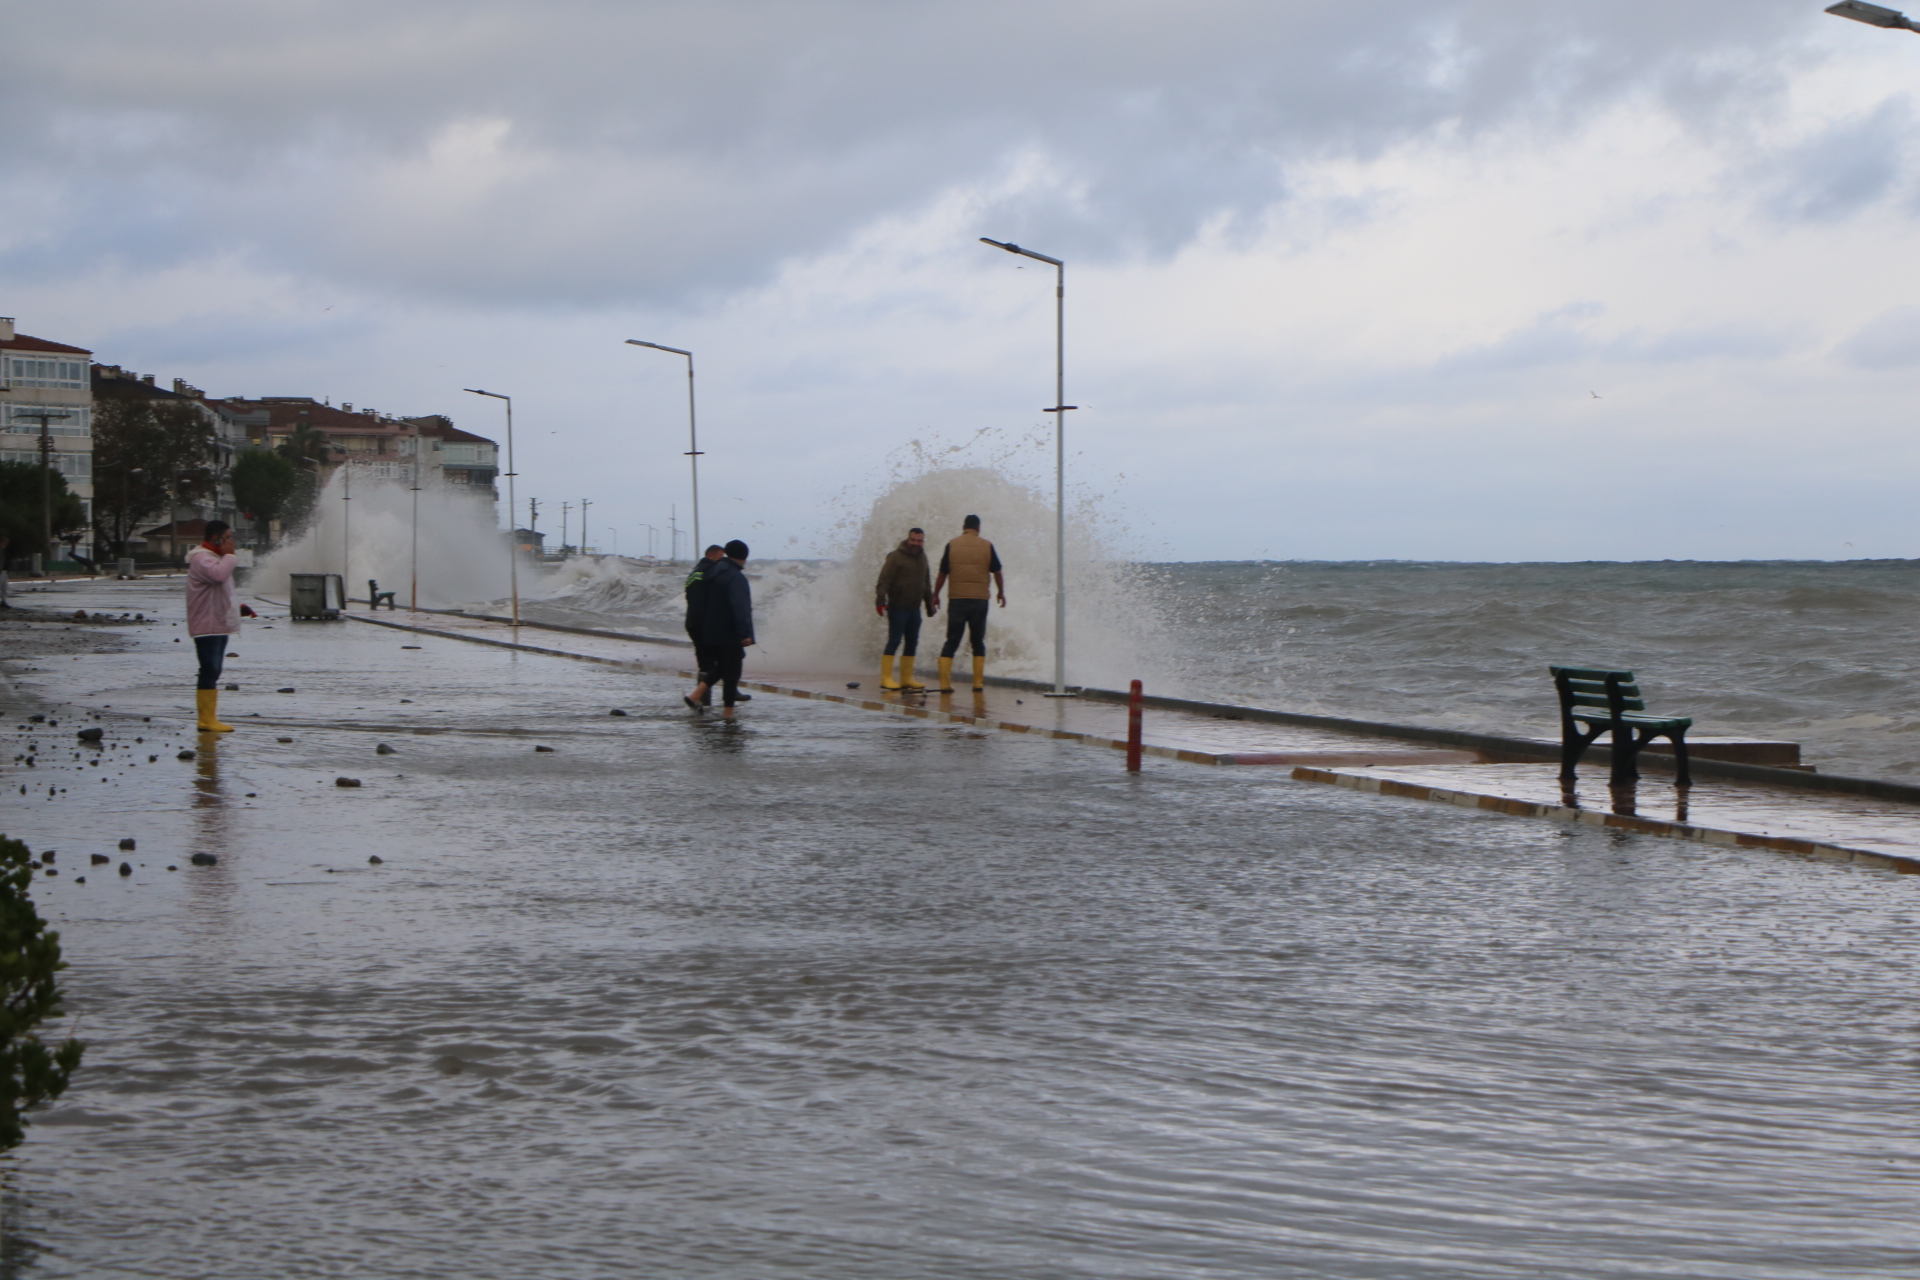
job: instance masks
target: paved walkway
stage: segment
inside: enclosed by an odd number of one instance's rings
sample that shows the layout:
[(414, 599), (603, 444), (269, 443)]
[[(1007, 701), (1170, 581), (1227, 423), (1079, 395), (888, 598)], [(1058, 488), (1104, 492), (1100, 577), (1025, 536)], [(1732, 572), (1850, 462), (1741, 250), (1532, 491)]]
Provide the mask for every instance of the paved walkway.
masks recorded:
[[(1233, 719), (1230, 707), (1218, 715), (1150, 709), (1145, 715), (1144, 754), (1200, 764), (1289, 768), (1294, 779), (1559, 821), (1580, 822), (1655, 835), (1838, 859), (1885, 869), (1920, 874), (1920, 806), (1854, 795), (1705, 779), (1683, 793), (1662, 774), (1648, 774), (1633, 792), (1615, 797), (1606, 785), (1604, 766), (1573, 790), (1562, 790), (1555, 765), (1496, 763), (1479, 753), (1374, 735)], [(1125, 749), (1127, 708), (1119, 703), (1074, 698), (1052, 699), (1030, 691), (1001, 688), (945, 694), (883, 694), (870, 674), (794, 673), (750, 649), (744, 687), (758, 692), (841, 703), (874, 711), (1071, 740), (1118, 751)], [(692, 676), (687, 647), (602, 633), (570, 632), (455, 614), (352, 612), (349, 619), (571, 658)]]

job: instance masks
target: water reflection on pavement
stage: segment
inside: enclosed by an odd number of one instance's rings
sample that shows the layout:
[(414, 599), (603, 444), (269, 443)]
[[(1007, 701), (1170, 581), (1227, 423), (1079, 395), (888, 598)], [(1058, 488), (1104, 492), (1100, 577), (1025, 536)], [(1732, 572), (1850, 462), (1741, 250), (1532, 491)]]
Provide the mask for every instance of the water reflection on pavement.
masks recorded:
[(63, 662), (61, 698), (112, 709), (109, 739), (149, 738), (110, 768), (42, 757), (33, 781), (68, 793), (17, 807), (6, 827), (72, 867), (136, 834), (136, 875), (43, 880), (39, 896), (69, 948), (71, 1007), (92, 1047), (79, 1083), (15, 1158), (8, 1228), (43, 1247), (27, 1273), (50, 1276), (718, 1276), (927, 1277), (1911, 1275), (1920, 1240), (1914, 1223), (1913, 878), (1403, 803), (1246, 772), (1155, 762), (1129, 780), (1114, 753), (765, 697), (730, 724), (688, 716), (674, 681), (388, 633), (281, 623), (249, 633), (221, 713), (241, 730), (214, 745), (164, 720), (190, 703), (182, 658), (158, 629), (134, 651)]

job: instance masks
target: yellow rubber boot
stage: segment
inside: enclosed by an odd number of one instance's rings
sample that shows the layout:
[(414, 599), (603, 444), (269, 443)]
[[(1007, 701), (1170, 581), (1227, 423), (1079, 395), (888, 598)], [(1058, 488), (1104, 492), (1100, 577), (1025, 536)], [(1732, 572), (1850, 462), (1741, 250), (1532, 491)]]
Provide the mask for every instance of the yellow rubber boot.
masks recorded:
[(233, 732), (233, 726), (221, 722), (216, 718), (218, 694), (217, 690), (196, 689), (196, 704), (198, 712), (198, 730), (204, 732)]
[(973, 672), (973, 680), (972, 689), (977, 692), (984, 690), (985, 665), (986, 661), (984, 657), (976, 655), (972, 658)]
[(915, 655), (903, 655), (901, 659), (900, 679), (901, 687), (908, 691), (924, 691), (926, 687), (924, 683), (916, 681), (914, 677), (914, 668), (916, 660)]
[(938, 680), (937, 691), (943, 693), (953, 693), (951, 676), (952, 662), (952, 657), (941, 656), (938, 660)]
[(881, 657), (881, 669), (880, 688), (885, 691), (897, 691), (901, 687), (894, 674), (895, 662), (895, 656), (888, 654)]

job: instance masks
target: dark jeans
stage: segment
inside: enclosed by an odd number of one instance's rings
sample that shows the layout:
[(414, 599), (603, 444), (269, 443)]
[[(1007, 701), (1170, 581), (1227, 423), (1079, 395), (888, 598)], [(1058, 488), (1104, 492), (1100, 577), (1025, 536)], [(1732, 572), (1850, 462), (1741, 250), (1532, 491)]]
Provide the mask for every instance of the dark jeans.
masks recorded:
[(906, 656), (914, 656), (917, 652), (917, 644), (921, 627), (922, 611), (919, 606), (899, 607), (889, 606), (887, 613), (888, 627), (888, 638), (883, 653), (889, 656), (901, 651)]
[(984, 638), (989, 602), (985, 599), (949, 599), (948, 603), (947, 638), (940, 656), (947, 658), (954, 656), (960, 644), (963, 632), (967, 632), (973, 656), (985, 658)]
[(732, 706), (738, 701), (739, 692), (738, 687), (742, 675), (745, 652), (744, 646), (736, 643), (730, 646), (715, 647), (712, 651), (714, 664), (708, 673), (710, 681), (723, 684), (723, 705)]
[(197, 688), (201, 690), (217, 690), (224, 663), (224, 658), (229, 639), (227, 635), (194, 636), (194, 643), (199, 663), (198, 681)]

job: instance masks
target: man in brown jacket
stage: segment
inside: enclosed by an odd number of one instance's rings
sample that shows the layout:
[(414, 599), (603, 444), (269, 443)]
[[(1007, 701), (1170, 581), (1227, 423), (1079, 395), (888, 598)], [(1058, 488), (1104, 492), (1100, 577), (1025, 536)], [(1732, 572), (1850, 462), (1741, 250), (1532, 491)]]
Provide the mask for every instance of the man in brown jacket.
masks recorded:
[(933, 608), (938, 609), (941, 589), (952, 579), (952, 588), (949, 601), (947, 637), (939, 661), (939, 692), (952, 692), (951, 667), (964, 630), (969, 635), (973, 664), (973, 690), (983, 690), (986, 654), (984, 636), (988, 610), (989, 581), (996, 590), (1000, 607), (1006, 607), (1001, 562), (992, 543), (980, 536), (980, 517), (970, 514), (964, 518), (962, 535), (947, 544), (933, 589)]
[[(914, 679), (914, 668), (923, 607), (930, 618), (936, 608), (922, 528), (911, 528), (906, 539), (884, 560), (876, 586), (876, 613), (888, 619), (888, 636), (881, 663), (881, 689), (886, 690), (924, 690), (926, 686)], [(902, 651), (898, 681), (894, 676), (895, 651)]]

